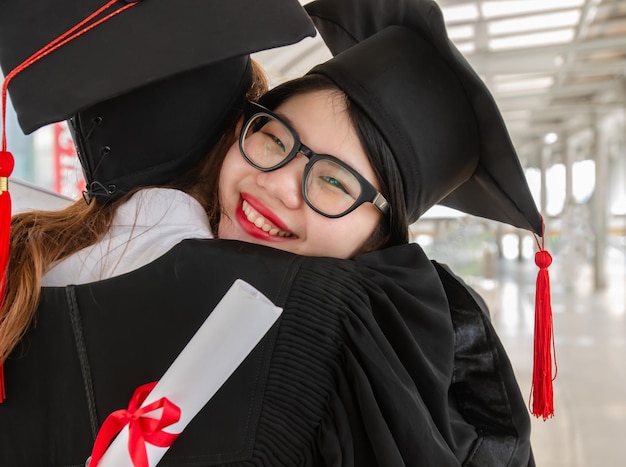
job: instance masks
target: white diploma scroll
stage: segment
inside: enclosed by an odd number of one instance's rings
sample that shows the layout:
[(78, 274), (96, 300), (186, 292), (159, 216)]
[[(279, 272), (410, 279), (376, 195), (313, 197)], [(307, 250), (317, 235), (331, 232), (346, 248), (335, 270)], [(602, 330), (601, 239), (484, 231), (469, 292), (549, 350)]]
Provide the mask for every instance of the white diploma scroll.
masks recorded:
[[(163, 397), (167, 398), (181, 409), (180, 421), (163, 430), (172, 433), (180, 433), (193, 418), (221, 387), (277, 320), (282, 311), (256, 289), (242, 280), (236, 280), (215, 308), (143, 402), (143, 407)], [(129, 430), (127, 424), (109, 446), (98, 464), (102, 467), (133, 467), (128, 448)], [(168, 449), (145, 443), (150, 467), (156, 466)]]

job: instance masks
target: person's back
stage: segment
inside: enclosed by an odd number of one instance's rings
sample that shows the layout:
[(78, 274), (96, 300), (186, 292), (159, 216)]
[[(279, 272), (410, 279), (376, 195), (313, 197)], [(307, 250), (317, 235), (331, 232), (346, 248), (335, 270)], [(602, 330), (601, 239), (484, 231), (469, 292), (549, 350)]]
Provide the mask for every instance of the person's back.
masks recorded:
[[(363, 256), (359, 261), (301, 257), (261, 246), (221, 240), (186, 240), (155, 262), (133, 272), (100, 282), (44, 289), (36, 326), (31, 329), (6, 364), (7, 391), (12, 396), (0, 406), (1, 465), (64, 466), (83, 464), (91, 451), (96, 432), (108, 414), (126, 406), (136, 387), (159, 379), (228, 288), (233, 277), (243, 278), (284, 309), (281, 319), (174, 443), (160, 465), (344, 465), (367, 466), (410, 465), (528, 465), (529, 451), (525, 411), (504, 354), (494, 343), (491, 329), (483, 329), (483, 338), (475, 334), (475, 344), (492, 343), (458, 355), (464, 326), (484, 326), (488, 319), (477, 306), (463, 318), (449, 311), (446, 295), (436, 270), (415, 244)], [(501, 366), (468, 368), (459, 374), (460, 359), (483, 358), (490, 353)], [(492, 463), (467, 463), (474, 456)], [(510, 403), (516, 411), (501, 412)]]

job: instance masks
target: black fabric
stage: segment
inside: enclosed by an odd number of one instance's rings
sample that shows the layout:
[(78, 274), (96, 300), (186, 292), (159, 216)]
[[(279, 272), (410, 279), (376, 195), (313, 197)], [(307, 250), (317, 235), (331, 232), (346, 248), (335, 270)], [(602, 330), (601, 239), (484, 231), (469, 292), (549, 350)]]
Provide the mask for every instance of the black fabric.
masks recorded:
[(72, 285), (65, 288), (68, 306), (68, 311), (75, 341), (77, 354), (80, 362), (80, 369), (85, 391), (86, 399), (89, 411), (89, 416), (93, 438), (96, 438), (98, 430), (100, 424), (98, 420), (95, 405), (92, 374), (83, 331), (80, 315), (80, 311), (77, 303), (75, 289)]
[(310, 71), (329, 77), (361, 108), (378, 127), (390, 148), (402, 175), (409, 220), (414, 221), (436, 202), (471, 214), (503, 222), (542, 234), (542, 223), (523, 171), (500, 112), (488, 88), (448, 38), (442, 13), (436, 2), (431, 0), (315, 0), (305, 6), (334, 57)]
[[(315, 33), (312, 23), (297, 0), (184, 0), (148, 0), (142, 1), (54, 51), (16, 76), (8, 88), (20, 125), (27, 134), (46, 124), (67, 119), (79, 111), (142, 86), (176, 74), (254, 52), (294, 43)], [(28, 2), (6, 1), (0, 2), (0, 64), (5, 76), (35, 52), (106, 4), (107, 0), (32, 0)], [(128, 2), (119, 0), (107, 13), (125, 6)]]
[[(499, 459), (498, 465), (523, 465), (530, 450), (529, 439), (519, 435), (530, 431), (530, 422), (527, 416), (524, 402), (505, 351), (494, 330), (484, 301), (469, 288), (445, 266), (434, 263), (447, 295), (456, 299), (450, 302), (451, 315), (456, 337), (455, 342), (455, 369), (451, 391), (464, 418), (477, 428), (482, 435), (482, 440), (475, 447), (466, 465), (479, 467), (493, 464), (493, 458)], [(530, 459), (529, 465), (534, 465), (534, 460)]]
[(102, 202), (110, 201), (138, 187), (166, 184), (178, 176), (190, 170), (215, 147), (227, 127), (232, 124), (250, 86), (251, 66), (249, 56), (242, 56), (175, 75), (82, 110), (70, 119), (69, 124), (84, 174), (88, 194)]
[[(231, 241), (184, 241), (155, 262), (129, 274), (103, 281), (74, 287), (93, 380), (95, 405), (100, 424), (111, 411), (125, 407), (136, 386), (159, 379), (235, 278), (245, 279), (286, 310), (279, 321), (173, 445), (159, 466), (378, 466), (532, 466), (528, 437), (528, 417), (508, 362), (491, 327), (470, 326), (473, 334), (463, 332), (469, 322), (486, 322), (484, 311), (467, 300), (467, 288), (450, 276), (440, 280), (438, 270), (414, 244), (365, 255), (357, 261), (299, 257), (268, 248)], [(88, 406), (64, 288), (47, 288), (36, 325), (6, 363), (7, 400), (0, 407), (0, 466), (82, 466), (92, 447)], [(506, 391), (490, 390), (498, 380)]]

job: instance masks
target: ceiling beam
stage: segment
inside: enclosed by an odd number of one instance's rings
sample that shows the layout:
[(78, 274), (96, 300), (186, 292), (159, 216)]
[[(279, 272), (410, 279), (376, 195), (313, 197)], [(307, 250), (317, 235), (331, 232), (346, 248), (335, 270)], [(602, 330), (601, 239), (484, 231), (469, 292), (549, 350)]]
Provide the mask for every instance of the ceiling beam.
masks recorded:
[[(524, 60), (530, 64), (539, 57), (551, 56), (554, 57), (567, 53), (572, 47), (568, 44), (553, 45), (532, 47), (502, 51), (492, 51), (483, 53), (471, 54), (464, 54), (466, 58), (478, 73), (487, 72), (492, 73), (490, 66), (498, 65), (502, 63), (508, 63), (512, 64), (520, 60)], [(626, 54), (626, 41), (623, 36), (585, 40), (576, 45), (576, 52), (613, 51), (620, 51)]]

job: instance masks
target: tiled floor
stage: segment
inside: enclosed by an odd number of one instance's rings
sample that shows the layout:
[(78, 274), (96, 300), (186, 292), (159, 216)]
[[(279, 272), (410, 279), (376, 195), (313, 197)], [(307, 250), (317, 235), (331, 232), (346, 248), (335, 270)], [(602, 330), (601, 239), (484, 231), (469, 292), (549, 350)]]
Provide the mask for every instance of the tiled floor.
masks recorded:
[[(624, 245), (611, 248), (607, 254), (608, 286), (604, 291), (593, 291), (591, 266), (583, 262), (574, 267), (559, 265), (558, 257), (551, 268), (552, 300), (558, 373), (554, 385), (555, 416), (547, 421), (533, 419), (532, 441), (537, 465), (543, 467), (618, 467), (626, 465), (626, 261)], [(523, 393), (529, 394), (532, 371), (532, 337), (534, 317), (534, 291), (537, 268), (531, 260), (524, 262), (503, 259), (496, 261), (494, 279), (472, 278), (467, 281), (479, 290), (490, 305), (494, 323), (511, 358)]]

